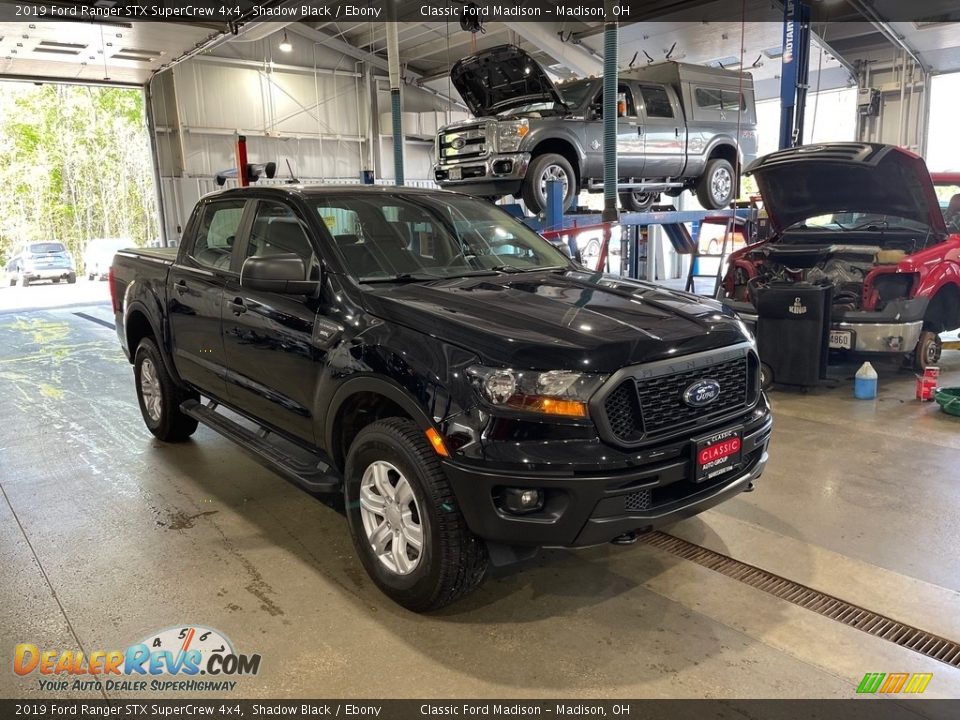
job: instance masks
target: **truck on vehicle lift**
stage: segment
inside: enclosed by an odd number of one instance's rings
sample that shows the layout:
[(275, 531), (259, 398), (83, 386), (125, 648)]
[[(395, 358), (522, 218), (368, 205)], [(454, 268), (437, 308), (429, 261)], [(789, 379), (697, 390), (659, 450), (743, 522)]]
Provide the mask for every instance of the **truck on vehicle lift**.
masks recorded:
[[(579, 191), (601, 192), (603, 175), (603, 79), (589, 78), (555, 85), (537, 61), (515, 45), (502, 45), (459, 60), (451, 70), (451, 80), (475, 118), (441, 128), (436, 138), (434, 178), (441, 187), (493, 199), (509, 195), (519, 196), (534, 215), (546, 207), (546, 182), (558, 179), (564, 187), (564, 210), (569, 209)], [(646, 211), (665, 193), (675, 198), (687, 189), (695, 192), (702, 206), (712, 210), (729, 206), (738, 193), (740, 169), (755, 159), (758, 145), (753, 80), (748, 73), (673, 62), (665, 62), (621, 71), (618, 77), (617, 159), (621, 204), (626, 211)]]
[(758, 290), (775, 283), (833, 285), (829, 348), (837, 354), (872, 354), (900, 357), (920, 371), (939, 362), (942, 346), (939, 333), (960, 329), (960, 226), (947, 201), (941, 207), (934, 184), (949, 188), (949, 176), (940, 175), (933, 181), (922, 158), (904, 149), (888, 145), (850, 142), (817, 144), (784, 150), (762, 157), (746, 170), (755, 177), (775, 234), (769, 239), (732, 253), (723, 283), (724, 305), (737, 311), (750, 326), (757, 322), (755, 303)]
[(350, 532), (362, 563), (377, 585), (395, 601), (417, 612), (439, 608), (480, 584), (488, 567), (530, 557), (540, 546), (582, 546), (635, 539), (636, 534), (692, 515), (750, 488), (765, 466), (772, 420), (759, 382), (759, 359), (745, 325), (716, 302), (640, 282), (590, 273), (505, 212), (488, 202), (455, 193), (388, 187), (285, 187), (232, 189), (202, 198), (188, 221), (179, 250), (121, 250), (112, 264), (110, 286), (119, 339), (132, 366), (141, 413), (149, 430), (162, 441), (184, 441), (203, 423), (243, 446), (270, 467), (313, 491), (342, 493)]

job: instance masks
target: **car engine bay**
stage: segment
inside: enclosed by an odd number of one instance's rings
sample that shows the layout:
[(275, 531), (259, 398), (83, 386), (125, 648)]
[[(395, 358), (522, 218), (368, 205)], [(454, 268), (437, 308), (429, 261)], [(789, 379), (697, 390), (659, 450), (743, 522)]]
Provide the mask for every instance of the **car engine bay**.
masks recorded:
[[(881, 271), (885, 267), (893, 269), (908, 255), (924, 246), (928, 240), (914, 233), (892, 233), (872, 232), (859, 234), (843, 233), (825, 242), (824, 232), (786, 233), (775, 241), (762, 244), (739, 258), (725, 281), (725, 292), (729, 298), (754, 303), (757, 289), (775, 283), (806, 283), (823, 286), (833, 285), (833, 312), (880, 309), (890, 300), (909, 296), (914, 275)], [(865, 297), (864, 288), (866, 277), (879, 268), (873, 279), (873, 299)]]

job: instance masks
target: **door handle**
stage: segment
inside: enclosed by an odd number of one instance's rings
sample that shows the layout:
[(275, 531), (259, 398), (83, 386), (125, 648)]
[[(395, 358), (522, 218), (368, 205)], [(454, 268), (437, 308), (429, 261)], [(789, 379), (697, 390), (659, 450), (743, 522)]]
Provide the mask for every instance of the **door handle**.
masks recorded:
[(675, 138), (678, 139), (679, 139), (680, 135), (679, 128), (675, 128)]
[(228, 305), (233, 313), (238, 316), (246, 312), (247, 310), (242, 298), (238, 297), (232, 301), (228, 303)]
[(643, 136), (643, 129), (642, 127), (638, 127), (637, 130), (638, 136)]
[(177, 293), (181, 295), (188, 291), (188, 286), (184, 280), (180, 280), (174, 284), (174, 289)]

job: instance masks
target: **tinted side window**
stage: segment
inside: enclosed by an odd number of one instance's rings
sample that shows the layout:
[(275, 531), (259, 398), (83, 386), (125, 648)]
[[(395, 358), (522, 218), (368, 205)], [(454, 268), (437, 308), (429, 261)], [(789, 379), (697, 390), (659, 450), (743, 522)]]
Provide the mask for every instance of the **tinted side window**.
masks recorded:
[(717, 111), (729, 111), (736, 112), (738, 109), (738, 98), (740, 109), (746, 110), (746, 106), (744, 98), (739, 92), (728, 90), (723, 90), (712, 88), (697, 88), (695, 91), (695, 100), (698, 107), (706, 110)]
[(204, 209), (190, 255), (200, 264), (215, 269), (226, 270), (230, 268), (232, 249), (241, 220), (245, 202), (241, 200), (211, 202)]
[(305, 272), (305, 279), (319, 279), (319, 262), (307, 235), (300, 221), (290, 207), (280, 203), (269, 201), (259, 201), (250, 234), (250, 238), (245, 257), (274, 255), (291, 253), (299, 256), (303, 261)]
[(646, 116), (650, 118), (673, 118), (674, 114), (669, 95), (663, 87), (645, 86), (640, 90), (646, 110)]

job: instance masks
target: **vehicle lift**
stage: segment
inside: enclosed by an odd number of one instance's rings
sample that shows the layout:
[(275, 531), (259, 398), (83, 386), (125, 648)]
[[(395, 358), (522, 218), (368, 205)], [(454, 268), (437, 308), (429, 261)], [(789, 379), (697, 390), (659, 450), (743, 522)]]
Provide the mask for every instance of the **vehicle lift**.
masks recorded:
[[(597, 229), (604, 233), (596, 270), (605, 269), (610, 252), (610, 245), (613, 225), (621, 226), (621, 256), (624, 262), (623, 275), (633, 279), (644, 279), (643, 265), (648, 261), (646, 233), (651, 226), (660, 226), (677, 254), (691, 256), (686, 288), (691, 293), (697, 278), (710, 277), (715, 279), (714, 296), (719, 286), (723, 261), (732, 248), (732, 228), (751, 223), (756, 214), (755, 207), (720, 210), (701, 210), (679, 211), (670, 205), (660, 206), (651, 211), (635, 213), (622, 213), (617, 223), (604, 223), (600, 213), (581, 213), (573, 209), (565, 214), (562, 210), (563, 188), (559, 181), (549, 181), (547, 189), (546, 208), (542, 216), (524, 217), (520, 205), (507, 205), (502, 207), (549, 240), (565, 238), (572, 256), (576, 253), (576, 234)], [(728, 217), (730, 224), (724, 238), (721, 254), (701, 254), (696, 239), (700, 227), (708, 217), (713, 223)], [(721, 258), (720, 266), (716, 274), (700, 275), (696, 272), (699, 259), (713, 257)]]

